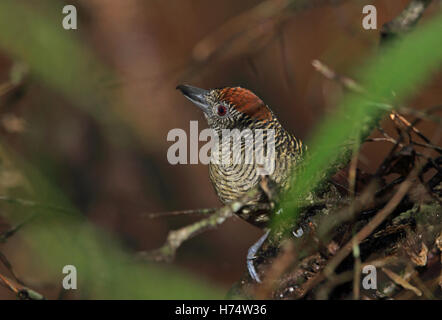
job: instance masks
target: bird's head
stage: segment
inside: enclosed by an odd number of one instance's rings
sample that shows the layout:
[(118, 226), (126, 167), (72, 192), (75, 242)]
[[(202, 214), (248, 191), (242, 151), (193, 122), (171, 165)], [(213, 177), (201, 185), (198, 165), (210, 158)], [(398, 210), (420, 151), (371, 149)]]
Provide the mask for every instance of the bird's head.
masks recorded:
[(224, 88), (207, 90), (187, 85), (180, 85), (176, 88), (182, 92), (184, 96), (190, 100), (202, 110), (207, 120), (210, 127), (214, 129), (243, 129), (247, 128), (252, 129), (261, 128), (274, 119), (273, 112), (266, 106), (262, 100), (249, 90), (239, 87), (228, 87)]

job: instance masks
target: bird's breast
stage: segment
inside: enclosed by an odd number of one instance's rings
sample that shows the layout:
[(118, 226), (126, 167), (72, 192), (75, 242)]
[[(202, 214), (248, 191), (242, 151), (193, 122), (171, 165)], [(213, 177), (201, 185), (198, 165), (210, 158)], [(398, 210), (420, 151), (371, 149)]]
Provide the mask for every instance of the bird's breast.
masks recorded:
[[(287, 154), (276, 152), (273, 157), (266, 160), (271, 163), (268, 167), (268, 171), (261, 161), (256, 161), (246, 162), (244, 157), (240, 161), (236, 161), (233, 156), (230, 161), (220, 162), (210, 162), (209, 167), (209, 175), (212, 183), (218, 196), (223, 203), (227, 203), (231, 201), (238, 200), (259, 183), (261, 177), (267, 172), (270, 179), (279, 185), (285, 184), (290, 171), (292, 159)], [(252, 202), (258, 202), (260, 197)]]

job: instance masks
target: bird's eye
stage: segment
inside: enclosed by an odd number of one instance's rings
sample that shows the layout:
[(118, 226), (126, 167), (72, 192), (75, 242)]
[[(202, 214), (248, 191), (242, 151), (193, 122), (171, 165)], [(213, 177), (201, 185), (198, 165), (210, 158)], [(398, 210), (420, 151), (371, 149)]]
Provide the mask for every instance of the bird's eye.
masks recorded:
[(219, 105), (217, 108), (217, 112), (219, 116), (225, 116), (227, 113), (227, 107), (223, 106), (224, 105)]

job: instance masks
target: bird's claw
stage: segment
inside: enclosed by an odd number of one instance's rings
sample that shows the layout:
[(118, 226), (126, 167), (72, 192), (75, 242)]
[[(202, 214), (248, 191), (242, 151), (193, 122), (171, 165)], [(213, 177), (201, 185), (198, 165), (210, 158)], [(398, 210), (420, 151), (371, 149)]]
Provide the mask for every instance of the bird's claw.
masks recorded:
[(270, 232), (271, 231), (266, 231), (266, 233), (255, 243), (249, 248), (247, 256), (247, 268), (250, 275), (252, 279), (256, 281), (257, 283), (261, 283), (261, 281), (255, 267), (253, 262), (256, 258), (256, 254), (261, 247), (264, 242), (267, 238)]
[(300, 228), (298, 228), (295, 232), (293, 229), (292, 234), (297, 238), (303, 237), (302, 236), (304, 232), (301, 226)]

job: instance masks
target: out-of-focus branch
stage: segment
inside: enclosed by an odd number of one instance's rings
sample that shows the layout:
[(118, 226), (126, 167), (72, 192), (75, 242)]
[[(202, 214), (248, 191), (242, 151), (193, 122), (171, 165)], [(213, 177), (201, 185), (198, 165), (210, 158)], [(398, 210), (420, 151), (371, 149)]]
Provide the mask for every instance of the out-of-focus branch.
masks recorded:
[(320, 61), (318, 60), (313, 60), (312, 65), (315, 69), (317, 71), (321, 74), (326, 78), (330, 80), (336, 81), (340, 84), (346, 89), (359, 93), (364, 93), (365, 91), (356, 81), (346, 76), (341, 75), (337, 73), (332, 69)]
[(0, 195), (0, 201), (19, 206), (32, 208), (37, 209), (44, 209), (52, 211), (56, 211), (62, 213), (71, 214), (75, 214), (78, 212), (76, 211), (68, 208), (55, 205), (51, 204), (47, 204), (33, 201), (33, 200), (24, 199), (11, 197)]
[(7, 239), (14, 235), (17, 231), (19, 231), (22, 227), (33, 219), (33, 218), (37, 215), (33, 214), (20, 223), (3, 232), (0, 233), (0, 243), (3, 243), (7, 241)]
[(141, 214), (142, 217), (146, 217), (150, 219), (168, 217), (172, 216), (189, 215), (208, 215), (213, 213), (216, 212), (217, 208), (203, 208), (201, 209), (196, 209), (182, 210), (166, 212), (162, 212), (146, 213)]
[(20, 62), (15, 62), (12, 67), (10, 73), (8, 81), (5, 82), (0, 84), (0, 96), (2, 96), (8, 93), (22, 84), (25, 77), (27, 76), (28, 70), (26, 65)]
[(432, 0), (412, 0), (402, 12), (394, 19), (389, 22), (384, 24), (381, 31), (381, 37), (382, 41), (389, 40), (393, 39), (400, 35), (408, 32), (413, 29), (413, 28), (421, 17), (423, 13)]
[(196, 44), (193, 50), (192, 56), (194, 61), (198, 63), (204, 63), (210, 61), (216, 57), (218, 58), (227, 52), (244, 53), (244, 51), (259, 51), (263, 44), (268, 43), (268, 39), (273, 39), (275, 34), (280, 32), (280, 27), (287, 19), (291, 13), (313, 7), (324, 5), (334, 5), (347, 0), (281, 0), (277, 1), (271, 0), (266, 0), (252, 8), (230, 19), (205, 37)]
[(0, 274), (0, 284), (2, 285), (14, 293), (18, 299), (25, 300), (45, 300), (45, 297), (41, 294), (20, 284), (13, 280)]
[[(335, 81), (348, 90), (360, 94), (366, 94), (366, 90), (361, 86), (355, 80), (344, 75), (339, 74), (328, 66), (318, 60), (313, 60), (312, 64), (315, 69), (326, 78), (330, 80)], [(426, 143), (413, 142), (415, 145), (435, 150), (440, 153), (442, 152), (442, 148), (441, 148), (434, 144), (415, 127), (415, 123), (411, 123), (403, 116), (396, 111), (394, 106), (390, 105), (386, 105), (391, 111), (389, 116), (392, 121), (394, 121), (398, 128), (406, 128), (407, 132), (412, 131)], [(379, 141), (386, 141), (396, 143), (396, 141), (390, 137), (388, 137), (383, 131), (385, 138), (377, 138), (364, 140), (367, 142), (372, 140), (372, 142)], [(431, 110), (427, 111), (419, 111), (416, 115), (420, 120), (422, 116), (430, 116)], [(380, 103), (373, 102), (374, 105), (379, 105)], [(398, 145), (403, 146), (399, 142)]]

